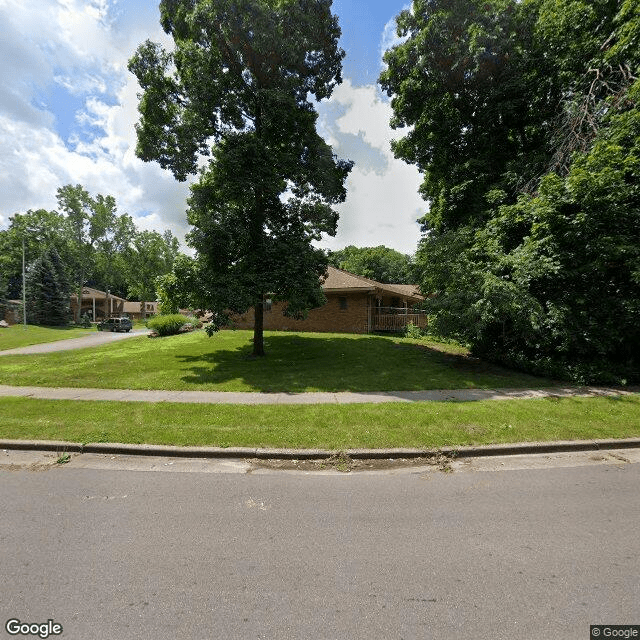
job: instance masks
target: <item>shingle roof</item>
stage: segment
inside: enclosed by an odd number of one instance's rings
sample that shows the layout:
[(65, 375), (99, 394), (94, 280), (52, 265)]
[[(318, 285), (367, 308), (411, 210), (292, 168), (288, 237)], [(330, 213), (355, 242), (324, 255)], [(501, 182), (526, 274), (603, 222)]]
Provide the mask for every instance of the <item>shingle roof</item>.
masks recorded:
[[(82, 292), (83, 296), (95, 297), (101, 299), (106, 298), (106, 292), (89, 287), (83, 287)], [(110, 293), (110, 298), (124, 302), (124, 299), (120, 297)], [(77, 296), (74, 292), (71, 296), (71, 298), (77, 298)]]
[(327, 276), (322, 285), (323, 290), (340, 289), (349, 289), (349, 288), (373, 290), (381, 285), (378, 282), (329, 266)]
[(421, 294), (417, 285), (409, 284), (382, 284), (383, 287), (388, 290), (395, 291), (401, 295), (424, 298)]
[(342, 291), (350, 289), (357, 290), (374, 291), (378, 289), (404, 296), (421, 299), (425, 299), (420, 293), (417, 285), (408, 284), (386, 284), (329, 266), (327, 276), (322, 284), (322, 288), (326, 291), (338, 290)]

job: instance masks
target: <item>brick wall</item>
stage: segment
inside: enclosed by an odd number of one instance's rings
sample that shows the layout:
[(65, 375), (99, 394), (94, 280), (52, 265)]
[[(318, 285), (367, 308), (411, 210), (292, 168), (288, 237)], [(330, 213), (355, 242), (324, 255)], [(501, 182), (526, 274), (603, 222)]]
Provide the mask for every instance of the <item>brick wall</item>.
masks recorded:
[[(327, 303), (319, 308), (311, 310), (305, 320), (297, 320), (287, 317), (282, 314), (285, 303), (273, 303), (270, 311), (265, 310), (264, 317), (264, 330), (273, 330), (357, 333), (366, 333), (368, 324), (368, 293), (353, 293), (340, 296), (331, 294), (327, 295)], [(233, 326), (239, 329), (253, 329), (254, 313), (251, 308), (247, 313), (234, 319)], [(346, 309), (341, 308), (341, 297), (346, 301)]]

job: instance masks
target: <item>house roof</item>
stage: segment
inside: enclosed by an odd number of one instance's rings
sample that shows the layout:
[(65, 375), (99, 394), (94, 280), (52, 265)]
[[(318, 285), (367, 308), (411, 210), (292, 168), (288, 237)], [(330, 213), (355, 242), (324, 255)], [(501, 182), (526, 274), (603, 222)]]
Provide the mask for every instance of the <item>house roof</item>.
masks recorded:
[[(122, 311), (128, 313), (135, 313), (140, 311), (140, 301), (128, 301), (120, 297), (110, 293), (110, 299), (123, 303)], [(89, 287), (83, 287), (82, 292), (84, 298), (95, 298), (98, 300), (106, 300), (106, 292)], [(147, 305), (151, 304), (155, 310), (158, 301), (147, 301)], [(73, 299), (77, 299), (77, 295), (72, 293), (71, 298)]]
[[(106, 299), (107, 294), (106, 292), (89, 287), (82, 287), (82, 293), (83, 297), (85, 296), (90, 297), (94, 297), (98, 299)], [(124, 302), (124, 299), (120, 297), (110, 293), (110, 298)], [(71, 298), (77, 298), (77, 295), (75, 293), (71, 295)]]
[(404, 296), (417, 297), (424, 299), (424, 296), (422, 296), (417, 285), (411, 284), (383, 284), (382, 286), (386, 289)]
[(373, 280), (368, 279), (358, 275), (329, 266), (327, 272), (327, 276), (321, 286), (325, 291), (354, 289), (359, 290), (374, 291), (380, 284)]
[(321, 286), (325, 292), (338, 292), (361, 291), (372, 292), (379, 291), (416, 299), (423, 300), (424, 298), (420, 293), (417, 285), (408, 284), (386, 284), (329, 266), (327, 272), (327, 276)]

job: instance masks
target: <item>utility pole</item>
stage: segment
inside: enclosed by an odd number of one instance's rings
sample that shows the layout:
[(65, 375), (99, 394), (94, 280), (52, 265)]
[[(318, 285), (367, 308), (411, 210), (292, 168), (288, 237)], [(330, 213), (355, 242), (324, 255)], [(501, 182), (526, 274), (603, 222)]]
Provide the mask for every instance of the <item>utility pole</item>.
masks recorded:
[(22, 286), (23, 308), (23, 327), (25, 331), (27, 330), (26, 309), (26, 284), (25, 261), (25, 240), (27, 232), (35, 232), (38, 230), (26, 227), (23, 229), (22, 240)]
[(22, 238), (22, 283), (23, 305), (23, 327), (26, 332), (27, 327), (26, 316), (26, 286), (25, 263), (25, 237), (26, 233), (23, 233)]

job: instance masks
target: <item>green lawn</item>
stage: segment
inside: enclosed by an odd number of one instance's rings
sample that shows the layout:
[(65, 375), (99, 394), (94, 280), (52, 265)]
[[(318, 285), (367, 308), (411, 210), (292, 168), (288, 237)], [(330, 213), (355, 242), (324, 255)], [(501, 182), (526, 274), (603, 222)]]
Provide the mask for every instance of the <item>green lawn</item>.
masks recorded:
[(59, 401), (22, 398), (0, 398), (0, 439), (47, 439), (74, 442), (108, 442), (189, 445), (314, 448), (332, 449), (404, 447), (429, 448), (445, 446), (515, 442), (634, 437), (640, 436), (640, 395), (615, 398), (575, 398), (471, 402), (465, 403), (433, 402), (374, 405), (326, 405), (262, 406), (119, 402)]
[(469, 357), (461, 346), (372, 335), (265, 332), (266, 359), (250, 358), (252, 333), (248, 331), (222, 331), (209, 339), (203, 331), (154, 339), (140, 337), (88, 349), (29, 356), (5, 356), (0, 359), (0, 379), (4, 384), (23, 385), (145, 389), (287, 392), (322, 391), (366, 391), (549, 386), (552, 382), (483, 363)]
[(80, 337), (87, 334), (88, 332), (95, 331), (95, 328), (90, 329), (71, 327), (48, 327), (32, 325), (28, 325), (25, 331), (23, 324), (18, 325), (13, 325), (5, 329), (0, 329), (0, 351), (32, 345), (57, 341), (71, 338)]

